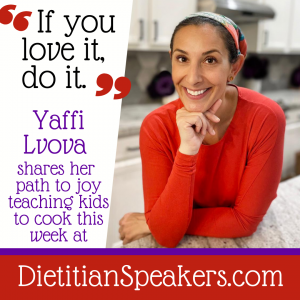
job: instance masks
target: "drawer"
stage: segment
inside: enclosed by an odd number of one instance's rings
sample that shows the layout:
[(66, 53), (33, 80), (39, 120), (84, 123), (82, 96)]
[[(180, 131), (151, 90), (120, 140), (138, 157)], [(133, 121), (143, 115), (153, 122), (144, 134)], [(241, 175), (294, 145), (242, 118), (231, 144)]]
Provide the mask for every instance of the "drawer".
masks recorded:
[(139, 135), (132, 135), (134, 136), (129, 136), (120, 138), (118, 139), (116, 157), (116, 161), (120, 161), (138, 157), (140, 156), (139, 143)]

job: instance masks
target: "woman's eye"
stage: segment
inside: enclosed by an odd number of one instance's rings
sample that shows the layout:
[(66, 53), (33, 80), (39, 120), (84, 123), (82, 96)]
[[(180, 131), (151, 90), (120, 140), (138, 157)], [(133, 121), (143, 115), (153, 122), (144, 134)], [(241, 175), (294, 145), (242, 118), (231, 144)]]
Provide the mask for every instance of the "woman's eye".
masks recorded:
[(186, 62), (186, 58), (181, 56), (177, 58), (179, 62)]
[(211, 65), (214, 60), (216, 63), (216, 59), (212, 57), (207, 58), (205, 61), (209, 61), (209, 65), (210, 63)]

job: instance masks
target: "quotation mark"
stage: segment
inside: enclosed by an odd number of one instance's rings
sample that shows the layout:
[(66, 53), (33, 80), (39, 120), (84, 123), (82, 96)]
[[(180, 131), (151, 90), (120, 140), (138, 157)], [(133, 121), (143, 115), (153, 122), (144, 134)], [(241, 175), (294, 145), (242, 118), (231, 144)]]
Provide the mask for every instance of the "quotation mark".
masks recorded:
[(33, 13), (28, 11), (21, 12), (14, 17), (10, 10), (14, 10), (16, 9), (16, 5), (5, 5), (7, 6), (3, 6), (0, 10), (0, 23), (4, 24), (5, 25), (10, 24), (13, 20), (13, 25), (15, 29), (19, 31), (23, 31), (27, 29), (29, 24), (28, 20), (24, 17), (30, 17)]
[[(97, 78), (97, 85), (103, 90), (99, 91), (96, 91), (96, 96), (101, 96), (105, 95), (110, 92), (113, 86), (113, 79), (109, 74), (103, 73), (104, 74), (100, 74)], [(131, 87), (131, 83), (129, 79), (125, 77), (118, 77), (115, 82), (115, 89), (121, 92), (118, 94), (114, 94), (114, 100), (119, 99), (121, 99), (125, 97), (129, 94)]]

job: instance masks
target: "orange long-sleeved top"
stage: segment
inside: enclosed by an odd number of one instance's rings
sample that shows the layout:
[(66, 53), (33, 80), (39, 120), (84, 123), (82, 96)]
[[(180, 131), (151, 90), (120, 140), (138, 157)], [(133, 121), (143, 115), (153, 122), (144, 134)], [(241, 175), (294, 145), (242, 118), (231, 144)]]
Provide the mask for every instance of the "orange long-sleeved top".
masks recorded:
[(180, 144), (180, 137), (176, 121), (176, 111), (183, 106), (182, 100), (178, 99), (155, 110), (146, 116), (142, 124), (140, 134), (140, 147), (142, 162), (143, 186), (146, 221), (153, 236), (160, 245), (167, 247), (175, 247), (185, 234), (215, 237), (233, 238), (248, 236), (254, 233), (267, 211), (272, 201), (276, 198), (282, 170), (284, 137), (286, 122), (284, 112), (276, 102), (255, 91), (232, 84), (238, 91), (238, 103), (233, 117), (222, 139), (214, 145), (202, 145), (196, 155), (185, 155), (178, 151)]

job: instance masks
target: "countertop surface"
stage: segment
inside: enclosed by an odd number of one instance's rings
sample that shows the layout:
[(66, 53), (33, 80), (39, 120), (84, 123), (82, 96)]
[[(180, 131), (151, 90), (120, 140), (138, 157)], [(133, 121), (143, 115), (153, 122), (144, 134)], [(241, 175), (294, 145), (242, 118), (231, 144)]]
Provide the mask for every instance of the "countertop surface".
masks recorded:
[[(176, 248), (300, 248), (300, 176), (298, 176), (282, 182), (280, 182), (277, 194), (277, 198), (274, 199), (268, 211), (263, 220), (259, 225), (256, 232), (252, 236), (241, 238), (217, 238), (185, 235)], [(163, 248), (155, 240), (152, 235), (146, 237), (123, 246), (125, 248)]]
[(119, 130), (119, 138), (122, 137), (139, 134), (140, 129), (143, 119), (151, 112), (162, 105), (161, 103), (152, 103), (148, 104), (144, 104), (128, 105), (123, 105), (121, 111)]
[(267, 91), (260, 93), (271, 99), (277, 102), (281, 102), (288, 107), (291, 106), (296, 106), (300, 107), (300, 89), (285, 89), (283, 90)]

